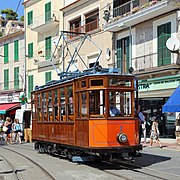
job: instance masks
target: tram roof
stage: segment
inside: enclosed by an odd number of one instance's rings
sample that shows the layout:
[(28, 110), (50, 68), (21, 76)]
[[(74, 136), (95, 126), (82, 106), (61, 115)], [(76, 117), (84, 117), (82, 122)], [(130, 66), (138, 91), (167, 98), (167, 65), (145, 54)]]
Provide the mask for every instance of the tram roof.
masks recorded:
[(65, 83), (70, 82), (76, 79), (83, 78), (81, 77), (96, 76), (108, 75), (115, 76), (119, 75), (126, 76), (135, 76), (131, 74), (119, 74), (118, 68), (103, 68), (94, 70), (94, 68), (90, 69), (88, 69), (83, 71), (83, 72), (78, 71), (70, 72), (63, 72), (58, 74), (58, 76), (61, 78), (58, 80), (53, 80), (48, 82), (44, 85), (40, 86), (36, 86), (34, 91), (36, 91), (48, 88), (56, 85)]

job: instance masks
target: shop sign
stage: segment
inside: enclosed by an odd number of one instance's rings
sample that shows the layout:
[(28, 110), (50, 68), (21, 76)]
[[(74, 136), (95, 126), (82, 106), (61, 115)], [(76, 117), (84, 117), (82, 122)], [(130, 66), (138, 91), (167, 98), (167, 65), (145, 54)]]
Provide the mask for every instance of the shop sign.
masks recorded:
[(178, 87), (180, 82), (180, 78), (176, 78), (178, 79), (173, 79), (154, 81), (155, 82), (151, 81), (147, 81), (141, 82), (138, 84), (138, 89), (140, 92), (145, 91), (161, 90), (164, 89), (176, 88)]
[(11, 93), (6, 95), (0, 96), (0, 103), (6, 103), (15, 102), (19, 102), (19, 94), (15, 93), (17, 94)]

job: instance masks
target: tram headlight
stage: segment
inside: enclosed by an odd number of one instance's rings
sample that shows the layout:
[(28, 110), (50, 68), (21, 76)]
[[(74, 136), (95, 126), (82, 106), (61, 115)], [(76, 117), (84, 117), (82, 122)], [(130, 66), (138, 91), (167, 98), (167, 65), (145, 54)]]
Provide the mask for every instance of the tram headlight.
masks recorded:
[(117, 135), (117, 140), (119, 143), (123, 143), (127, 142), (128, 139), (126, 134), (122, 133), (121, 133)]

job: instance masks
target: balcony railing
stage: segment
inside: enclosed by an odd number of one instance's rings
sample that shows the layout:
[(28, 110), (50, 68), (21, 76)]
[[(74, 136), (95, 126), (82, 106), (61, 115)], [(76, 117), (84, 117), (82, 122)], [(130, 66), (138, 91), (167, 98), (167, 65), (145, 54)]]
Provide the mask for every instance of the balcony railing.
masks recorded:
[(143, 72), (148, 72), (146, 71), (151, 72), (152, 70), (152, 72), (159, 69), (164, 69), (168, 70), (168, 67), (172, 66), (175, 67), (179, 67), (178, 65), (171, 62), (171, 63), (164, 65), (158, 66), (158, 53), (151, 53), (153, 54), (149, 54), (137, 57), (132, 59), (132, 67), (134, 68), (134, 72), (137, 74)]
[(119, 6), (114, 8), (110, 11), (110, 19), (109, 23), (110, 23), (118, 19), (120, 19), (124, 17), (128, 16), (137, 12), (141, 10), (145, 9), (154, 5), (164, 0), (153, 0), (149, 2), (149, 0), (145, 0), (141, 2), (140, 0), (132, 0), (134, 1), (130, 1)]
[[(53, 24), (56, 25), (58, 25), (59, 21), (59, 12), (53, 11), (49, 12), (45, 13), (47, 14), (43, 14), (39, 16), (34, 18), (32, 21), (31, 25), (28, 26), (33, 30), (41, 31), (45, 30), (45, 31), (47, 30), (48, 31), (47, 25), (48, 26), (49, 24), (51, 28), (53, 28)], [(44, 28), (41, 27), (44, 26)]]
[(70, 29), (71, 32), (76, 32), (77, 34), (73, 34), (73, 33), (70, 35), (70, 38), (73, 38), (79, 35), (78, 34), (79, 33), (85, 33), (90, 32), (99, 28), (99, 20), (94, 20), (96, 21), (93, 21), (82, 26), (80, 26), (76, 28), (72, 29), (74, 28)]

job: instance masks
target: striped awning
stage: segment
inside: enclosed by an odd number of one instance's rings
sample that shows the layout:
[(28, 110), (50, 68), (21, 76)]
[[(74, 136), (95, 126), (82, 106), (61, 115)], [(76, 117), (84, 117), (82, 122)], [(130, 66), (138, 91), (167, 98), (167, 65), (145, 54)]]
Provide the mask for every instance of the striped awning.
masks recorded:
[(0, 104), (0, 114), (6, 114), (7, 111), (10, 111), (16, 108), (18, 108), (22, 105), (19, 103), (8, 103), (4, 104)]

